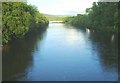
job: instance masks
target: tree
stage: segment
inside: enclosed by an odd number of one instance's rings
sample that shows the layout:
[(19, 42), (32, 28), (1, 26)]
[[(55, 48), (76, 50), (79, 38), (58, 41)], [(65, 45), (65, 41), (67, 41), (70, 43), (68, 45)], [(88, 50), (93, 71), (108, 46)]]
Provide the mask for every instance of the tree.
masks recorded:
[[(2, 29), (2, 34), (3, 44), (6, 43), (7, 43), (12, 40), (15, 39), (23, 38), (28, 32), (33, 31), (35, 31), (33, 30), (37, 28), (34, 26), (37, 26), (39, 22), (40, 25), (41, 23), (40, 27), (42, 24), (46, 25), (48, 24), (48, 20), (44, 17), (43, 16), (43, 15), (39, 13), (36, 7), (29, 5), (25, 4), (27, 3), (19, 2), (3, 2), (2, 13), (2, 24), (3, 28)], [(39, 18), (38, 16), (39, 14)], [(36, 19), (37, 18), (39, 19)]]
[(72, 19), (68, 19), (67, 21), (71, 24), (77, 26), (75, 25), (80, 26), (82, 26), (93, 29), (98, 30), (109, 32), (117, 32), (118, 30), (118, 24), (119, 26), (118, 17), (119, 19), (118, 13), (119, 9), (118, 8), (118, 3), (116, 2), (94, 2), (92, 7), (91, 8), (87, 8), (86, 10), (86, 14), (79, 14)]

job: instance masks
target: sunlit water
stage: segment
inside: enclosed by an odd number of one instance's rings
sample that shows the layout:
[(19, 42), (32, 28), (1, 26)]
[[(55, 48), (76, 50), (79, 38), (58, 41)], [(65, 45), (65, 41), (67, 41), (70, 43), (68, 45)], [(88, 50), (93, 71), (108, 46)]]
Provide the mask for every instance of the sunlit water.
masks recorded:
[(104, 81), (108, 80), (109, 81), (113, 81), (118, 80), (117, 65), (117, 54), (118, 50), (117, 45), (117, 36), (114, 34), (105, 34), (96, 32), (92, 30), (86, 29), (87, 30), (79, 29), (69, 25), (65, 25), (61, 23), (50, 23), (48, 29), (42, 33), (35, 36), (32, 36), (26, 39), (17, 41), (12, 44), (8, 46), (4, 46), (3, 49), (3, 80), (16, 80), (21, 81), (19, 80), (40, 81)]

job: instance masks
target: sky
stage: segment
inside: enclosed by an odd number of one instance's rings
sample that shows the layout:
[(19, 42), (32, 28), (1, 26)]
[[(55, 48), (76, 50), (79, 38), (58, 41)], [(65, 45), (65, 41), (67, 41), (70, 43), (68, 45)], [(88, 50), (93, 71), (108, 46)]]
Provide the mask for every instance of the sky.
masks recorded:
[(92, 3), (95, 2), (99, 1), (97, 0), (27, 0), (28, 4), (34, 5), (38, 8), (39, 12), (46, 14), (57, 15), (71, 15), (84, 14), (85, 13), (85, 9), (88, 8), (92, 7)]

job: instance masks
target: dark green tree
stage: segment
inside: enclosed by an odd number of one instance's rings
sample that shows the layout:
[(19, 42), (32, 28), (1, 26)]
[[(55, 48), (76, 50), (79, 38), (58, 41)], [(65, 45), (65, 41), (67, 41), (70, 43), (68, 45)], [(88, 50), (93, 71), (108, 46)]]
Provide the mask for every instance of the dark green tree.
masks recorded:
[(29, 5), (25, 4), (27, 3), (19, 2), (6, 2), (2, 3), (2, 41), (4, 43), (2, 44), (7, 43), (12, 40), (15, 39), (19, 39), (24, 37), (28, 32), (38, 29), (37, 25), (40, 24), (40, 26), (45, 25), (49, 24), (48, 23), (48, 21), (42, 14), (41, 15), (38, 11), (36, 7)]

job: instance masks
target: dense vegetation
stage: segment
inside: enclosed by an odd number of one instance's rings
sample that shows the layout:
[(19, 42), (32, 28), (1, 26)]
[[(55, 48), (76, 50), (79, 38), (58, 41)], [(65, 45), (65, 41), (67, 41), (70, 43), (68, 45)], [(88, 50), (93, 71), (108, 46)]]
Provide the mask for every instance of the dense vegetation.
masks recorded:
[(81, 26), (92, 29), (97, 30), (101, 30), (107, 32), (118, 32), (118, 26), (120, 23), (119, 24), (118, 19), (120, 19), (120, 15), (119, 17), (118, 14), (120, 11), (119, 7), (118, 6), (118, 2), (94, 2), (92, 7), (91, 8), (87, 8), (86, 10), (86, 14), (79, 14), (76, 16), (71, 17), (67, 17), (64, 21), (66, 23), (73, 24), (71, 25), (77, 26)]
[(38, 11), (36, 7), (29, 5), (25, 4), (27, 3), (19, 2), (6, 2), (2, 3), (2, 43), (5, 44), (15, 39), (19, 39), (25, 37), (26, 35), (27, 34), (31, 32), (36, 31), (39, 29), (40, 30), (44, 27), (42, 26), (46, 26), (48, 23), (48, 22), (47, 18), (40, 13)]

